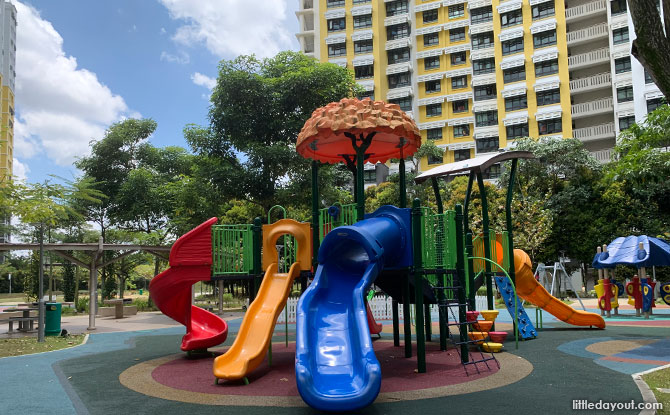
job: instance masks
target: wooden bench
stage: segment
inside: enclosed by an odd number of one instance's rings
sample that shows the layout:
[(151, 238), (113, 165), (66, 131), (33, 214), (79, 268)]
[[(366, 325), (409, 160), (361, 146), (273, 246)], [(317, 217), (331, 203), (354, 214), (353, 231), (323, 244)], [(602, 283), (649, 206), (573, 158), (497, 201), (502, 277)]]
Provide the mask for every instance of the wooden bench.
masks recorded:
[[(9, 328), (8, 333), (13, 333), (13, 325), (15, 321), (19, 323), (18, 331), (30, 331), (34, 330), (34, 322), (38, 320), (38, 317), (9, 317)], [(29, 322), (29, 327), (27, 330), (24, 323)]]

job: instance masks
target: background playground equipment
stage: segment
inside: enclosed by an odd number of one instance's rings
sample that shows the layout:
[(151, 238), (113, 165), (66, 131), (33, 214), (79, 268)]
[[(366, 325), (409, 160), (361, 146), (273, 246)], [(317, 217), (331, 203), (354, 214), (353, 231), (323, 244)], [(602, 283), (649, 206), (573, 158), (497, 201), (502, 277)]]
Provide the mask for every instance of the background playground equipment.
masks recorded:
[(670, 282), (665, 282), (667, 283), (663, 283), (660, 287), (660, 292), (662, 300), (668, 305), (670, 305)]
[(612, 241), (603, 252), (597, 252), (592, 263), (593, 268), (606, 269), (613, 268), (617, 265), (623, 265), (634, 266), (638, 268), (638, 275), (626, 285), (626, 292), (629, 297), (628, 302), (636, 308), (636, 316), (640, 316), (643, 310), (646, 319), (651, 314), (654, 303), (653, 293), (656, 282), (647, 279), (646, 267), (670, 266), (670, 244), (660, 239), (642, 235), (638, 236), (619, 237)]
[(222, 343), (226, 340), (228, 329), (226, 322), (218, 316), (192, 304), (192, 285), (199, 281), (210, 280), (212, 273), (212, 226), (217, 222), (217, 218), (212, 218), (185, 234), (177, 240), (170, 251), (169, 268), (154, 278), (150, 284), (150, 291), (153, 299), (158, 308), (166, 315), (186, 326), (186, 334), (182, 337), (181, 350), (189, 352), (196, 350), (204, 350)]
[[(607, 317), (611, 317), (611, 310), (614, 309), (614, 314), (618, 316), (618, 306), (619, 308), (618, 300), (619, 288), (611, 278), (609, 277), (607, 269), (599, 269), (598, 272), (599, 277), (598, 282), (594, 287), (598, 300), (598, 306), (601, 311), (601, 315), (607, 314)], [(602, 248), (598, 247), (597, 253), (607, 252), (607, 247), (605, 244)]]

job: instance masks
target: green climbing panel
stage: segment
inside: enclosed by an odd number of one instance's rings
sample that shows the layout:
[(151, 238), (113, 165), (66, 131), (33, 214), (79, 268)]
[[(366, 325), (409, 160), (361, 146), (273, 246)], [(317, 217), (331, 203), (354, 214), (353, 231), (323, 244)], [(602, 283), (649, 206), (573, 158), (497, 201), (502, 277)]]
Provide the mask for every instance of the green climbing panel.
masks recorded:
[[(323, 241), (324, 237), (333, 229), (340, 226), (352, 225), (358, 221), (356, 209), (356, 204), (347, 204), (343, 205), (339, 203), (335, 203), (332, 207), (320, 209), (319, 214), (319, 240)], [(337, 208), (337, 214), (333, 214), (333, 207)]]
[(212, 228), (212, 252), (213, 258), (212, 271), (213, 275), (249, 274), (253, 267), (253, 236), (252, 225), (214, 225)]

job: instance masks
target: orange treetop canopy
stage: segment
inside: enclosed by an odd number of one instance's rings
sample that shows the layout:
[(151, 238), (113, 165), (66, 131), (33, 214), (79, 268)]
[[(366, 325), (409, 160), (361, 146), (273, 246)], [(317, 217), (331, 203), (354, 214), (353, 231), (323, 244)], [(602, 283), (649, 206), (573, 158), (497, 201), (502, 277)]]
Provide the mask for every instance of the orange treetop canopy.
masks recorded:
[(333, 163), (356, 159), (356, 147), (365, 149), (365, 159), (371, 163), (384, 162), (392, 158), (403, 158), (414, 154), (421, 145), (421, 137), (415, 122), (396, 104), (388, 104), (381, 101), (373, 101), (368, 98), (361, 100), (353, 98), (345, 98), (337, 102), (331, 103), (314, 111), (311, 117), (306, 123), (298, 136), (297, 151), (304, 157), (327, 163)]

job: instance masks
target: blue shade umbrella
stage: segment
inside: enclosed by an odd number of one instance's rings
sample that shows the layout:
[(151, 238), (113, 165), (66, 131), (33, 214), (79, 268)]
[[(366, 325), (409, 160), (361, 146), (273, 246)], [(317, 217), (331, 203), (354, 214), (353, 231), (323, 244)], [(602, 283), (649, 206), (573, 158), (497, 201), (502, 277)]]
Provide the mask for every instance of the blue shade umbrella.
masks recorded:
[[(608, 245), (607, 252), (597, 253), (594, 257), (592, 265), (595, 269), (609, 268), (613, 268), (617, 265), (625, 265), (634, 266), (638, 268), (656, 266), (670, 266), (670, 244), (662, 239), (642, 235), (638, 236), (618, 237)], [(639, 246), (641, 242), (643, 246), (641, 250)]]

